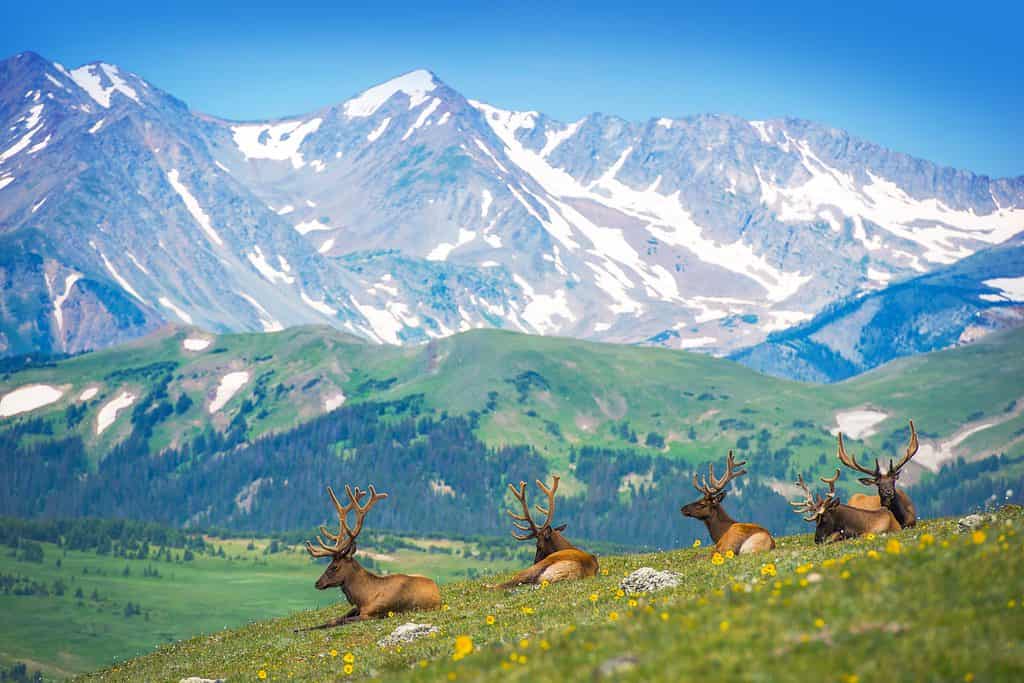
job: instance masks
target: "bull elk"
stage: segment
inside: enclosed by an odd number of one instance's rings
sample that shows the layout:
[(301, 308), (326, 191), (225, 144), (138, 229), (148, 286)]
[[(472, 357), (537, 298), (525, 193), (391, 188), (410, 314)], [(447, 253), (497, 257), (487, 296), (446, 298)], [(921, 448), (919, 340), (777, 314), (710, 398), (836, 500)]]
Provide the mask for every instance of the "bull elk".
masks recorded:
[(919, 445), (913, 421), (910, 421), (910, 439), (903, 458), (896, 464), (890, 458), (888, 469), (883, 471), (877, 458), (873, 470), (862, 466), (845, 450), (842, 432), (838, 436), (838, 457), (844, 466), (869, 476), (858, 478), (863, 485), (877, 487), (878, 495), (853, 494), (848, 502), (850, 506), (865, 509), (888, 508), (903, 528), (913, 527), (916, 523), (916, 511), (910, 498), (904, 491), (896, 489), (896, 483), (903, 466), (912, 459), (918, 450)]
[(835, 484), (841, 472), (837, 467), (834, 477), (828, 478), (822, 477), (821, 481), (829, 485), (829, 493), (824, 497), (814, 497), (800, 474), (796, 483), (806, 496), (804, 500), (790, 502), (797, 513), (806, 515), (803, 520), (816, 523), (815, 538), (816, 544), (841, 540), (869, 533), (885, 533), (900, 530), (901, 526), (889, 510), (884, 508), (869, 510), (849, 506), (841, 503), (836, 493)]
[[(357, 538), (362, 529), (366, 515), (375, 504), (388, 497), (386, 493), (378, 494), (373, 485), (369, 486), (370, 498), (364, 506), (359, 503), (366, 493), (357, 487), (354, 492), (347, 484), (344, 489), (350, 501), (343, 507), (331, 487), (326, 487), (339, 518), (339, 531), (335, 535), (321, 525), (318, 530), (333, 544), (327, 545), (319, 534), (316, 538), (319, 548), (307, 542), (305, 547), (313, 558), (330, 557), (332, 561), (314, 585), (319, 591), (335, 586), (340, 587), (349, 603), (355, 606), (344, 615), (317, 626), (302, 630), (325, 629), (373, 617), (386, 617), (389, 612), (436, 609), (441, 605), (438, 584), (424, 576), (399, 574), (380, 576), (367, 571), (354, 559)], [(355, 511), (356, 519), (354, 531), (347, 524), (348, 514)]]
[(511, 580), (494, 587), (504, 589), (524, 584), (538, 584), (544, 581), (551, 583), (558, 581), (583, 578), (596, 575), (598, 568), (597, 557), (576, 547), (563, 536), (565, 525), (552, 528), (551, 523), (554, 517), (556, 492), (559, 484), (559, 476), (554, 476), (550, 489), (537, 479), (536, 484), (548, 498), (547, 509), (535, 504), (537, 511), (546, 518), (539, 527), (532, 518), (526, 498), (526, 482), (520, 482), (518, 488), (509, 483), (509, 488), (522, 507), (522, 514), (512, 511), (508, 512), (516, 528), (524, 534), (511, 532), (515, 539), (521, 541), (536, 539), (536, 552), (533, 566), (518, 572)]
[(703, 475), (699, 483), (696, 472), (693, 478), (693, 485), (702, 494), (702, 498), (681, 508), (681, 514), (704, 522), (718, 552), (723, 553), (730, 550), (737, 554), (744, 554), (770, 550), (775, 547), (774, 539), (765, 528), (755, 524), (737, 522), (731, 518), (721, 505), (722, 501), (727, 493), (726, 488), (731, 481), (745, 474), (746, 470), (735, 470), (745, 465), (746, 461), (735, 463), (732, 451), (728, 452), (727, 471), (721, 479), (716, 478), (713, 464), (709, 464), (710, 485)]

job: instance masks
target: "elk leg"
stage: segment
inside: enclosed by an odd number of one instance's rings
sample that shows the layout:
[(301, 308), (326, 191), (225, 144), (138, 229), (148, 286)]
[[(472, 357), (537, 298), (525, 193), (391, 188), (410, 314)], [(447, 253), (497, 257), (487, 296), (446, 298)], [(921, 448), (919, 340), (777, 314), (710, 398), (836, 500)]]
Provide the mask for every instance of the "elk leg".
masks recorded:
[(354, 607), (344, 615), (331, 620), (320, 625), (299, 629), (295, 629), (295, 632), (299, 632), (324, 629), (330, 628), (361, 620), (365, 617), (361, 615), (358, 607)]

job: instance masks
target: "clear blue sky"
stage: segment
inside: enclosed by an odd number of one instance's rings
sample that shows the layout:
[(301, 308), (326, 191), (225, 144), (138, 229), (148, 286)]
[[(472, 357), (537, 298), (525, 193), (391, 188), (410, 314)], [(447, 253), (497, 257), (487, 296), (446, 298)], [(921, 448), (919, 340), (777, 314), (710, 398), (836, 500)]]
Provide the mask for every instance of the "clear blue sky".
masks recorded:
[(507, 108), (538, 109), (566, 122), (596, 110), (633, 119), (723, 111), (754, 119), (790, 115), (828, 123), (884, 145), (940, 163), (998, 176), (1024, 175), (1024, 3), (851, 3), (849, 8), (828, 7), (828, 2), (785, 3), (733, 1), (718, 9), (709, 1), (690, 7), (678, 1), (630, 7), (628, 2), (566, 4), (523, 0), (495, 9), (483, 8), (492, 3), (388, 2), (381, 9), (296, 1), (234, 5), (192, 0), (160, 3), (92, 0), (70, 3), (7, 1), (0, 8), (0, 51), (6, 56), (28, 49), (70, 65), (101, 59), (132, 70), (202, 111), (233, 119), (256, 119), (302, 113), (343, 100), (366, 87), (413, 68), (426, 67), (467, 96)]

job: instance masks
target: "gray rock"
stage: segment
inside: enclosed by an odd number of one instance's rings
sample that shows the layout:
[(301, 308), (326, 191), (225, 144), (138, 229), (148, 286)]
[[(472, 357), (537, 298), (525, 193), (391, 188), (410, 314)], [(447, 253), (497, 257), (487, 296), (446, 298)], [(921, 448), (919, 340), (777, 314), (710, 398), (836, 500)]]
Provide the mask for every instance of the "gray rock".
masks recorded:
[(227, 679), (215, 678), (217, 679), (212, 679), (200, 677), (191, 677), (187, 678), (184, 678), (179, 681), (179, 683), (225, 683)]
[(982, 526), (987, 522), (984, 516), (979, 514), (970, 514), (958, 520), (957, 525), (957, 529), (959, 533), (962, 533), (974, 530)]
[(638, 664), (638, 659), (631, 654), (627, 654), (608, 659), (601, 663), (595, 672), (595, 678), (611, 678), (622, 674), (635, 668)]
[(680, 574), (668, 571), (659, 571), (649, 567), (642, 567), (621, 580), (620, 586), (624, 591), (631, 594), (652, 592), (677, 586), (680, 581)]
[(439, 632), (439, 628), (430, 624), (419, 624), (412, 622), (407, 622), (396, 627), (392, 633), (378, 641), (378, 646), (385, 648), (411, 642), (417, 639), (427, 636), (432, 633)]

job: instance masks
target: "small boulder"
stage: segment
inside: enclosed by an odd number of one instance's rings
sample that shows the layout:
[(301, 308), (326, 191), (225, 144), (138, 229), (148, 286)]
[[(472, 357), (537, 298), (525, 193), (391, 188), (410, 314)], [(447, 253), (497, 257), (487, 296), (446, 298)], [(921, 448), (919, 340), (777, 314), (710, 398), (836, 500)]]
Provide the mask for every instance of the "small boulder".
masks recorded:
[(957, 520), (957, 528), (959, 533), (963, 533), (975, 530), (985, 524), (986, 521), (983, 515), (977, 514), (971, 514)]
[(219, 678), (213, 679), (205, 678), (196, 676), (196, 677), (183, 678), (178, 683), (225, 683), (226, 679)]
[(410, 642), (433, 633), (439, 632), (439, 628), (430, 624), (419, 624), (412, 622), (408, 622), (395, 628), (392, 633), (378, 641), (378, 646), (386, 648)]
[(641, 567), (621, 580), (620, 586), (624, 591), (631, 594), (652, 592), (678, 586), (680, 580), (680, 575), (674, 572), (656, 570), (650, 567)]
[(601, 663), (595, 672), (595, 678), (601, 679), (606, 678), (615, 678), (635, 668), (638, 664), (637, 658), (632, 655), (628, 654), (608, 659)]

